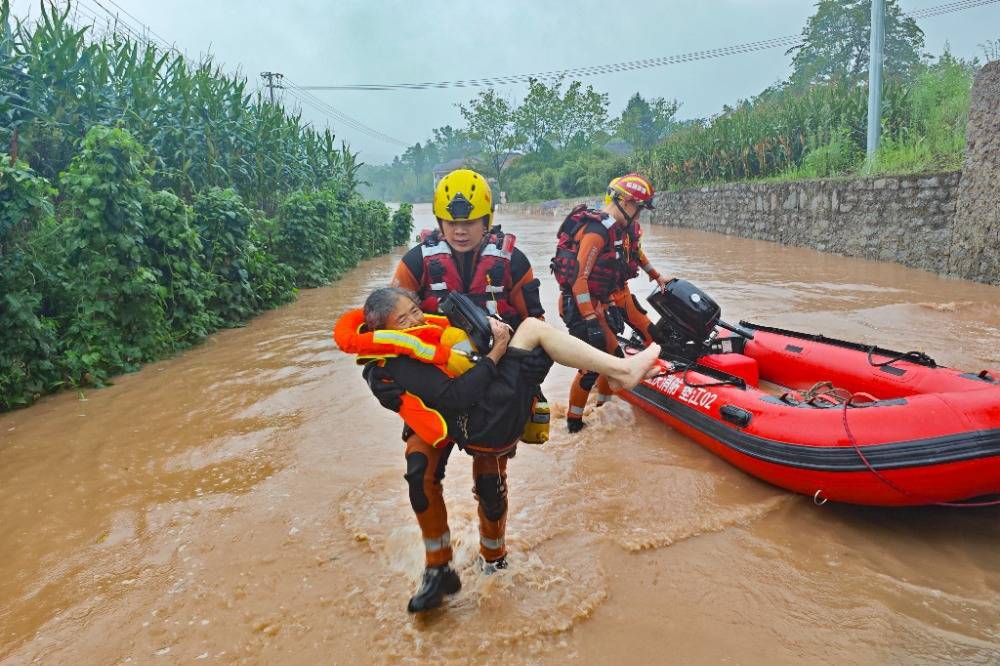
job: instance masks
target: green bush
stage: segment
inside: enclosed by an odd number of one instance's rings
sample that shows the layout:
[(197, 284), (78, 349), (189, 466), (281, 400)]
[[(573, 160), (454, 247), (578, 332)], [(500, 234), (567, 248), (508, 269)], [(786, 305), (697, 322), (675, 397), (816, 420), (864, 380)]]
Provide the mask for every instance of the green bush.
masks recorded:
[(851, 138), (847, 130), (842, 128), (833, 131), (828, 141), (806, 153), (799, 172), (803, 178), (821, 178), (846, 174), (857, 168), (864, 161), (864, 151)]
[(163, 299), (166, 322), (171, 334), (171, 347), (177, 349), (193, 344), (218, 328), (222, 323), (217, 314), (207, 311), (206, 300), (212, 296), (214, 282), (203, 264), (201, 240), (191, 223), (192, 213), (190, 208), (173, 193), (166, 191), (148, 192), (143, 207), (147, 235), (144, 241), (150, 252), (151, 266), (164, 290)]
[[(208, 60), (195, 64), (124, 35), (76, 27), (70, 19), (71, 7), (42, 6), (38, 21), (10, 22), (9, 3), (0, 0), (0, 145), (19, 153), (24, 161), (0, 166), (0, 410), (26, 404), (62, 385), (101, 385), (114, 375), (194, 343), (221, 326), (239, 325), (256, 313), (294, 298), (296, 282), (320, 285), (364, 258), (394, 246), (398, 228), (410, 219), (409, 209), (395, 219), (381, 202), (367, 202), (356, 196), (358, 164), (355, 156), (329, 132), (315, 133), (300, 117), (247, 92), (246, 79), (226, 75)], [(276, 212), (283, 202), (307, 190), (319, 204)], [(319, 234), (308, 234), (310, 224), (318, 225)]]
[(218, 316), (223, 325), (234, 326), (242, 324), (254, 314), (264, 309), (289, 300), (294, 294), (292, 271), (264, 251), (266, 235), (256, 228), (254, 216), (233, 189), (212, 188), (195, 196), (193, 208), (195, 226), (202, 240), (202, 250), (211, 278), (212, 292), (207, 301), (208, 310)]
[(63, 287), (61, 311), (66, 318), (63, 339), (65, 347), (63, 362), (72, 383), (102, 383), (112, 374), (136, 369), (140, 363), (156, 358), (170, 347), (164, 308), (167, 289), (159, 283), (149, 248), (144, 242), (146, 231), (142, 204), (149, 194), (145, 150), (123, 129), (96, 126), (87, 133), (81, 150), (61, 179), (66, 219), (62, 229), (65, 263), (60, 270)]
[(407, 244), (412, 236), (414, 223), (413, 216), (413, 206), (409, 203), (402, 203), (399, 207), (393, 214), (392, 218), (393, 238), (392, 242), (394, 246), (398, 246)]
[(276, 243), (276, 252), (280, 260), (292, 268), (296, 285), (302, 287), (314, 287), (328, 282), (337, 271), (335, 256), (337, 245), (334, 235), (334, 221), (342, 214), (343, 205), (332, 193), (322, 190), (297, 191), (287, 196), (278, 209)]
[(296, 294), (296, 287), (293, 268), (278, 259), (273, 239), (276, 234), (277, 225), (274, 219), (267, 217), (262, 210), (251, 211), (252, 223), (250, 235), (250, 246), (252, 250), (248, 259), (249, 275), (254, 288), (259, 310), (269, 309), (292, 301)]
[(0, 162), (0, 341), (0, 409), (9, 409), (29, 403), (61, 384), (61, 372), (54, 361), (58, 353), (56, 322), (42, 314), (43, 296), (39, 288), (45, 269), (35, 256), (30, 243), (32, 235), (47, 221), (51, 221), (53, 210), (50, 198), (54, 193), (48, 181), (38, 176), (22, 161), (9, 166), (6, 159)]
[(874, 159), (872, 169), (877, 172), (899, 173), (961, 169), (965, 146), (965, 134), (970, 102), (970, 93), (974, 75), (973, 67), (954, 58), (946, 52), (936, 63), (928, 67), (918, 76), (909, 92), (904, 109), (908, 123), (885, 136)]

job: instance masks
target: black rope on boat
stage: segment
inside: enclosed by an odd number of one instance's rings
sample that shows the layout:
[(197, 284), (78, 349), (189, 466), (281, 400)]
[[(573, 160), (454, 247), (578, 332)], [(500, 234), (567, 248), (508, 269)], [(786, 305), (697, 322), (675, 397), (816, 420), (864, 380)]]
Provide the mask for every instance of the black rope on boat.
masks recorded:
[(882, 367), (891, 365), (897, 361), (904, 360), (933, 368), (937, 367), (936, 361), (923, 352), (917, 351), (910, 351), (903, 353), (897, 353), (886, 361), (880, 362), (875, 362), (872, 354), (881, 351), (877, 346), (870, 346), (867, 351), (867, 359), (869, 364), (875, 367)]
[[(842, 415), (842, 422), (850, 443), (867, 469), (886, 485), (902, 495), (916, 499), (929, 504), (940, 506), (962, 508), (976, 508), (996, 506), (1000, 506), (1000, 500), (995, 500), (983, 502), (948, 502), (934, 501), (927, 497), (904, 490), (887, 478), (873, 467), (864, 454), (850, 429), (847, 418), (848, 409), (856, 397), (872, 398), (869, 394), (855, 393), (843, 404)], [(868, 406), (864, 404), (852, 405), (859, 407)], [(867, 404), (878, 401), (873, 399)]]
[[(829, 407), (839, 406), (850, 400), (853, 394), (845, 389), (837, 388), (829, 381), (823, 381), (815, 384), (809, 389), (805, 391), (790, 391), (783, 394), (779, 399), (786, 403), (795, 406), (806, 404), (818, 407), (817, 402), (822, 401), (828, 403)], [(871, 402), (877, 402), (876, 398), (867, 394), (862, 394), (872, 398)]]
[[(706, 367), (696, 363), (683, 367), (683, 371), (681, 379), (684, 385), (694, 388), (702, 388), (731, 385), (745, 390), (745, 381), (735, 376), (723, 377), (720, 381), (703, 383), (700, 384), (692, 383), (688, 380), (688, 373), (693, 370), (706, 374), (705, 369)], [(721, 375), (723, 371), (719, 371)]]
[(858, 351), (873, 353), (888, 356), (899, 356), (903, 360), (933, 368), (938, 367), (934, 359), (921, 352), (900, 352), (879, 347), (827, 337), (821, 334), (810, 334), (776, 327), (772, 327), (741, 320), (740, 326), (748, 329), (790, 337)]

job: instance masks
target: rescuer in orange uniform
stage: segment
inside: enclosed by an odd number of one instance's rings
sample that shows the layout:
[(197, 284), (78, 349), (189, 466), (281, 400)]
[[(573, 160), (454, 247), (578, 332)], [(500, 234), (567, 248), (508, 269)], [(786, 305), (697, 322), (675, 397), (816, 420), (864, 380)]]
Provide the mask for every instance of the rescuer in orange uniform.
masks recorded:
[[(599, 211), (580, 205), (573, 209), (558, 231), (556, 253), (551, 265), (561, 290), (559, 311), (571, 334), (609, 353), (620, 353), (617, 337), (627, 323), (649, 343), (650, 321), (627, 286), (627, 280), (637, 275), (640, 268), (662, 287), (669, 281), (655, 270), (641, 248), (641, 229), (637, 221), (642, 209), (653, 209), (654, 191), (651, 182), (637, 174), (627, 174), (609, 182), (603, 208)], [(584, 427), (583, 414), (588, 396), (598, 378), (598, 373), (581, 371), (575, 377), (571, 389), (567, 414), (567, 427), (572, 434)], [(610, 389), (603, 380), (599, 386), (599, 404), (610, 398)]]
[[(452, 291), (464, 293), (487, 312), (499, 316), (515, 329), (526, 318), (545, 315), (539, 299), (539, 283), (525, 254), (515, 246), (516, 238), (493, 224), (494, 206), (490, 187), (485, 178), (471, 170), (459, 169), (444, 176), (434, 189), (433, 210), (439, 226), (405, 254), (396, 269), (391, 285), (417, 292), (423, 312), (438, 313), (440, 302)], [(435, 600), (443, 579), (443, 568), (451, 561), (452, 552), (441, 483), (452, 446), (435, 448), (409, 429), (404, 429), (405, 451), (410, 500), (424, 537), (427, 567), (422, 586), (411, 601), (410, 611), (421, 610), (428, 599)], [(480, 506), (480, 551), (484, 573), (507, 567), (504, 536), (507, 507), (506, 466), (511, 453), (499, 456), (477, 456), (473, 458), (474, 493)], [(364, 373), (372, 390), (382, 405), (397, 412), (402, 388), (378, 366), (369, 365)], [(552, 361), (542, 351), (528, 356), (521, 363), (547, 371)], [(544, 405), (541, 391), (535, 405)]]
[[(376, 366), (404, 389), (398, 412), (410, 429), (433, 451), (443, 451), (443, 461), (455, 444), (489, 467), (498, 468), (515, 447), (529, 415), (535, 388), (552, 364), (550, 356), (566, 366), (596, 368), (620, 386), (631, 387), (652, 373), (659, 351), (657, 344), (627, 359), (605, 354), (535, 318), (524, 321), (512, 338), (510, 327), (494, 318), (488, 318), (469, 302), (473, 334), (453, 327), (447, 318), (422, 313), (416, 293), (390, 286), (375, 290), (366, 301), (364, 309), (348, 312), (338, 322), (333, 335), (341, 350), (358, 355), (358, 363)], [(412, 613), (439, 606), (444, 596), (458, 591), (462, 583), (450, 565), (450, 547), (428, 548), (428, 562), (421, 585), (407, 607)], [(410, 498), (426, 536), (428, 527), (447, 533), (447, 516), (443, 502), (438, 506), (429, 505), (426, 484), (410, 483)], [(482, 475), (476, 477), (481, 534), (500, 529), (494, 538), (502, 542), (504, 525), (486, 514), (490, 505), (483, 506)], [(534, 356), (544, 356), (548, 364), (525, 363)]]

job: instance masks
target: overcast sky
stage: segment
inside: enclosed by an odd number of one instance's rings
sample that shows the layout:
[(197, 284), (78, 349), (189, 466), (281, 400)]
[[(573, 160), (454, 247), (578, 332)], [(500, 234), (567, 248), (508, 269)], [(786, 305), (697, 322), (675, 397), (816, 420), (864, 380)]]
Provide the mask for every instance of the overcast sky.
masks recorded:
[[(453, 0), (286, 0), (282, 2), (253, 2), (242, 0), (115, 0), (119, 6), (153, 31), (192, 56), (210, 51), (229, 71), (241, 71), (256, 84), (262, 71), (279, 71), (299, 85), (422, 82), (537, 72), (673, 55), (800, 33), (815, 5), (812, 0), (657, 0), (633, 3), (597, 0), (457, 2)], [(612, 115), (619, 113), (632, 93), (678, 99), (682, 104), (679, 118), (710, 116), (726, 104), (753, 95), (789, 74), (790, 57), (780, 47), (763, 52), (582, 79), (610, 97)], [(463, 124), (455, 104), (474, 97), (476, 88), (395, 92), (319, 92), (313, 93), (337, 109), (406, 144), (425, 140), (435, 126)], [(938, 55), (947, 40), (956, 56), (983, 56), (979, 43), (1000, 38), (1000, 7), (999, 3), (921, 20), (928, 52)], [(317, 126), (329, 125), (371, 164), (388, 161), (403, 148), (370, 137), (306, 106), (303, 115)], [(951, 0), (901, 0), (905, 12), (943, 5)], [(119, 12), (110, 0), (81, 0), (81, 10), (96, 14), (104, 7)], [(37, 12), (38, 0), (12, 0), (15, 15)], [(524, 94), (524, 86), (510, 86), (503, 91), (515, 101)]]

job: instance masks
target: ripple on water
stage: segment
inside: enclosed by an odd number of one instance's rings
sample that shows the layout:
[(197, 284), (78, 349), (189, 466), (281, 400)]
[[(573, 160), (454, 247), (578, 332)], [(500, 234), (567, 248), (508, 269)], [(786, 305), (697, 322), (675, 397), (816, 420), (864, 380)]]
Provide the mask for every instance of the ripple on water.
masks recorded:
[[(662, 440), (646, 436), (662, 425), (653, 423), (618, 400), (590, 412), (587, 429), (572, 438), (554, 423), (552, 440), (543, 447), (522, 447), (508, 468), (511, 499), (508, 533), (511, 569), (486, 578), (477, 571), (478, 523), (475, 504), (465, 480), (467, 459), (457, 451), (451, 458), (444, 486), (456, 563), (465, 589), (446, 603), (447, 612), (433, 613), (422, 619), (406, 618), (405, 601), (415, 588), (424, 563), (420, 535), (408, 503), (403, 482), (395, 475), (384, 474), (345, 494), (340, 503), (340, 519), (359, 546), (377, 555), (386, 574), (358, 586), (351, 611), (359, 618), (376, 616), (386, 628), (379, 639), (385, 654), (401, 657), (446, 656), (459, 658), (470, 653), (491, 654), (517, 644), (521, 657), (558, 646), (561, 634), (592, 613), (606, 597), (609, 581), (599, 562), (599, 543), (609, 541), (628, 552), (666, 547), (683, 540), (753, 523), (792, 498), (736, 472), (721, 485), (704, 472), (703, 465), (716, 466), (721, 463), (684, 440), (681, 456), (663, 448)], [(476, 636), (474, 641), (433, 640), (444, 635)]]
[[(462, 659), (473, 655), (504, 655), (507, 661), (559, 647), (560, 635), (591, 614), (607, 596), (605, 577), (590, 542), (592, 538), (580, 535), (554, 549), (528, 547), (514, 527), (510, 535), (510, 568), (488, 577), (478, 571), (478, 519), (471, 496), (463, 500), (447, 497), (455, 566), (463, 580), (463, 591), (446, 600), (444, 609), (419, 616), (407, 614), (405, 602), (416, 587), (424, 565), (420, 535), (402, 489), (388, 498), (384, 490), (387, 479), (377, 479), (351, 491), (341, 500), (341, 520), (360, 547), (368, 549), (380, 559), (386, 573), (358, 585), (345, 612), (358, 619), (369, 621), (373, 618), (386, 630), (375, 633), (377, 654), (403, 659)], [(451, 460), (450, 468), (457, 468), (461, 458)]]

